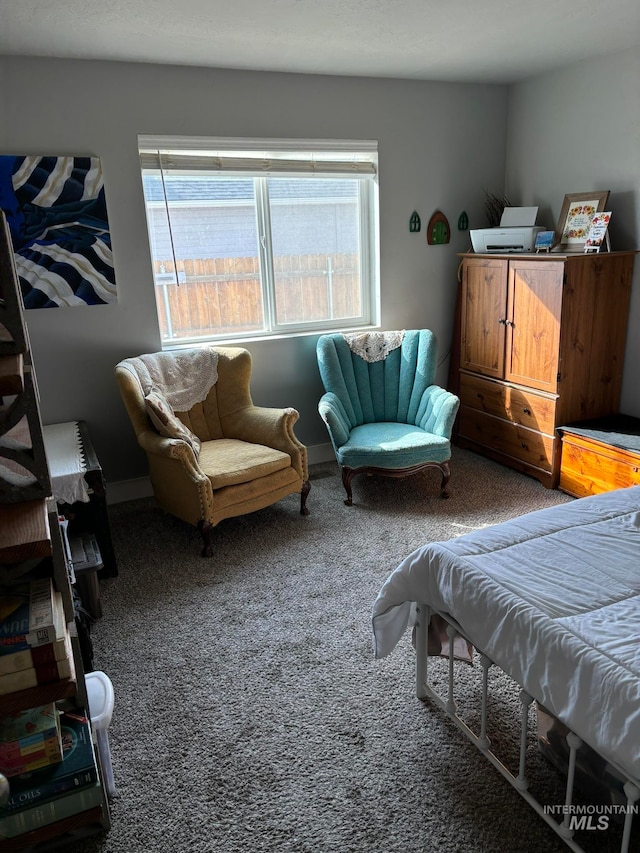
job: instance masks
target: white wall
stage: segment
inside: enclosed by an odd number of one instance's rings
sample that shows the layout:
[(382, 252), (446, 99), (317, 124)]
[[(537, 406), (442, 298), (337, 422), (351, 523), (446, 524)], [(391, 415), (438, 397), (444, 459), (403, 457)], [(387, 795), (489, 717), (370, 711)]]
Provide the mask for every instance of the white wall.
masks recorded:
[[(511, 87), (509, 99), (506, 192), (512, 203), (540, 206), (538, 223), (554, 229), (566, 194), (593, 190), (610, 190), (608, 207), (612, 212), (610, 231), (613, 250), (638, 249), (640, 245), (640, 47), (570, 66)], [(640, 389), (637, 376), (640, 355), (640, 261), (636, 258), (620, 411), (640, 417)]]
[[(108, 481), (119, 481), (144, 475), (145, 466), (113, 381), (113, 365), (123, 357), (160, 349), (137, 149), (137, 133), (294, 138), (375, 139), (379, 141), (382, 310), (383, 329), (431, 327), (439, 338), (441, 357), (447, 354), (452, 330), (458, 252), (468, 249), (468, 236), (457, 231), (458, 215), (466, 209), (472, 227), (484, 226), (484, 189), (503, 191), (506, 136), (507, 91), (505, 87), (242, 72), (151, 65), (0, 57), (0, 154), (93, 155), (102, 157), (119, 297), (118, 305), (28, 311), (27, 315), (45, 422), (86, 419)], [(292, 405), (302, 413), (296, 433), (311, 449), (328, 442), (316, 409), (322, 390), (316, 367), (314, 335), (281, 341), (252, 342), (248, 346), (254, 356), (253, 397), (259, 405)], [(430, 216), (440, 208), (450, 220), (453, 241), (445, 246), (426, 246), (425, 229)], [(409, 217), (415, 208), (424, 224), (421, 234), (409, 234)], [(442, 364), (438, 379), (446, 382), (446, 362)]]

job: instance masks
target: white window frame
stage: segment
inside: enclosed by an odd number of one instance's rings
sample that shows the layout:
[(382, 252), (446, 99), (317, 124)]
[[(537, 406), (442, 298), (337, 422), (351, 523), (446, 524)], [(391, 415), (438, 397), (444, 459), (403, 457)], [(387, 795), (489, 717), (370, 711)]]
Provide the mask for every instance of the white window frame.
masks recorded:
[[(162, 341), (165, 348), (189, 344), (284, 336), (373, 327), (379, 325), (380, 303), (379, 280), (379, 230), (377, 142), (332, 140), (259, 140), (156, 136), (140, 135), (138, 139), (142, 174), (154, 172), (189, 170), (229, 177), (253, 178), (256, 194), (256, 210), (260, 274), (263, 308), (263, 327), (258, 330), (175, 338)], [(360, 250), (360, 316), (354, 317), (278, 324), (275, 309), (275, 289), (267, 183), (268, 177), (299, 177), (311, 174), (316, 178), (358, 177), (359, 242)]]

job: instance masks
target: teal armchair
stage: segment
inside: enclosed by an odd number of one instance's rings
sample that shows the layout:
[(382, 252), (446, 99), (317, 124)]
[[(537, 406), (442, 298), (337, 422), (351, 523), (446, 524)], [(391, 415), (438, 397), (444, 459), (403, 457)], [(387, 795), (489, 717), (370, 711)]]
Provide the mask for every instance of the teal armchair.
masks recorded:
[(403, 332), (392, 332), (355, 335), (329, 334), (320, 337), (317, 344), (317, 360), (325, 392), (319, 403), (319, 412), (327, 427), (341, 472), (346, 495), (345, 505), (352, 505), (351, 481), (356, 474), (365, 473), (396, 477), (408, 476), (431, 467), (437, 467), (441, 473), (441, 496), (448, 497), (447, 486), (450, 478), (451, 434), (459, 403), (455, 395), (434, 384), (437, 362), (437, 340), (430, 330), (408, 330)]

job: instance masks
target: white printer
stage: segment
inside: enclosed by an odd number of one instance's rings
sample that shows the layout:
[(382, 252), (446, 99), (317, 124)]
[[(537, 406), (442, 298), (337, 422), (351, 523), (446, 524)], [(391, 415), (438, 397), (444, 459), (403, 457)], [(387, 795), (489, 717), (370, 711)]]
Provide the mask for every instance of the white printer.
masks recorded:
[(496, 227), (480, 229), (470, 229), (470, 235), (474, 252), (484, 254), (488, 253), (533, 252), (537, 234), (546, 229), (542, 226), (536, 226), (535, 221), (537, 217), (538, 207), (505, 207), (501, 219), (500, 226)]

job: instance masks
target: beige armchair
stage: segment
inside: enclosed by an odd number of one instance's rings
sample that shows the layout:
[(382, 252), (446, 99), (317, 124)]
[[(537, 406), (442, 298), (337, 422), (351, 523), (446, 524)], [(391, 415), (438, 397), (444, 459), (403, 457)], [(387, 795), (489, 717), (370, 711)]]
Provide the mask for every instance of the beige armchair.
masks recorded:
[(211, 347), (205, 349), (158, 353), (122, 360), (115, 368), (116, 379), (139, 444), (146, 453), (154, 496), (162, 509), (199, 528), (203, 541), (202, 556), (212, 555), (211, 537), (213, 529), (221, 520), (262, 509), (293, 493), (301, 494), (300, 513), (307, 516), (306, 500), (310, 489), (306, 449), (295, 437), (293, 427), (299, 417), (297, 410), (259, 407), (254, 405), (250, 394), (251, 357), (247, 350), (235, 347)]

